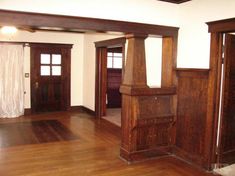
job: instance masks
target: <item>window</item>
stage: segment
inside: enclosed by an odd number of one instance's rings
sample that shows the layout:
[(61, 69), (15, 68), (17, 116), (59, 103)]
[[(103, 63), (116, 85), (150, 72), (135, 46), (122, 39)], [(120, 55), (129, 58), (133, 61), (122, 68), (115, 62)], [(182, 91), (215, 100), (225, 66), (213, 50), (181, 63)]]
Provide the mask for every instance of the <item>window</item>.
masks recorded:
[(40, 57), (40, 75), (43, 76), (61, 76), (61, 54), (41, 54)]
[(121, 69), (122, 67), (122, 53), (110, 52), (108, 52), (107, 57), (107, 68), (116, 68)]

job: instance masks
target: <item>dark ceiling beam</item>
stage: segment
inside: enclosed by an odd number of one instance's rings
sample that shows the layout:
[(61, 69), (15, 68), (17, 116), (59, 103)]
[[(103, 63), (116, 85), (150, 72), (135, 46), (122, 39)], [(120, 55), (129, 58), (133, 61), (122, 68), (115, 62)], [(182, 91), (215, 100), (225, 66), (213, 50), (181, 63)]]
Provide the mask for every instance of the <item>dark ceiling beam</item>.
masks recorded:
[(178, 4), (190, 1), (192, 0), (158, 0), (161, 1), (168, 2)]
[(49, 28), (61, 30), (65, 29), (73, 31), (73, 30), (88, 31), (86, 30), (97, 31), (102, 31), (106, 32), (110, 31), (115, 32), (122, 32), (128, 34), (128, 33), (147, 34), (166, 36), (177, 36), (179, 28), (166, 26), (148, 24), (120, 21), (100, 19), (93, 18), (77, 17), (73, 16), (55, 15), (38, 13), (24, 12), (5, 10), (0, 10), (0, 26), (7, 25), (13, 25), (17, 27), (29, 27), (33, 29)]

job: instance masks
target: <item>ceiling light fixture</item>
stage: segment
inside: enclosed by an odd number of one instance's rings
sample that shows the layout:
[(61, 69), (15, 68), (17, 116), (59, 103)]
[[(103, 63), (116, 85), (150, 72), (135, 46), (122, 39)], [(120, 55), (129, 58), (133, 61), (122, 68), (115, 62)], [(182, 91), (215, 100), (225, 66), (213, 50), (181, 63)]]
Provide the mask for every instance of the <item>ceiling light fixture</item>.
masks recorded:
[(1, 29), (1, 31), (3, 34), (12, 35), (16, 33), (18, 29), (16, 27), (12, 26), (3, 26)]

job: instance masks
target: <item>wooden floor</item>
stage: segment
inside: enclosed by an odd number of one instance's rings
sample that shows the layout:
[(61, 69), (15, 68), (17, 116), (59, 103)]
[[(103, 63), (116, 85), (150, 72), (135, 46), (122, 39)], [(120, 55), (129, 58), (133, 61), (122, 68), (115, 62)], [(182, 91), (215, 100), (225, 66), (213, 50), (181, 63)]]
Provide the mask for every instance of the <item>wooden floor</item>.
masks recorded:
[(22, 122), (6, 123), (0, 124), (0, 133), (1, 135), (0, 142), (1, 140), (0, 147), (7, 147), (21, 145), (31, 144), (35, 144), (51, 142), (62, 141), (66, 141), (78, 139), (78, 136), (75, 135), (67, 128), (57, 120), (39, 120), (35, 121), (27, 122)]
[[(109, 123), (104, 120), (94, 120), (94, 118), (86, 114), (81, 114), (74, 112), (59, 112), (55, 113), (51, 113), (18, 118), (14, 119), (0, 119), (0, 125), (12, 123), (18, 124), (28, 122), (43, 120), (57, 120), (71, 131), (75, 135), (79, 137), (73, 140), (42, 143), (38, 144), (17, 145), (8, 147), (1, 145), (0, 152), (0, 176), (81, 176), (148, 176), (207, 176), (212, 175), (199, 170), (179, 160), (172, 157), (168, 157), (141, 162), (129, 165), (119, 158), (120, 132), (120, 128)], [(23, 133), (19, 129), (18, 133)], [(0, 132), (0, 140), (2, 136)], [(27, 136), (31, 134), (23, 134)]]

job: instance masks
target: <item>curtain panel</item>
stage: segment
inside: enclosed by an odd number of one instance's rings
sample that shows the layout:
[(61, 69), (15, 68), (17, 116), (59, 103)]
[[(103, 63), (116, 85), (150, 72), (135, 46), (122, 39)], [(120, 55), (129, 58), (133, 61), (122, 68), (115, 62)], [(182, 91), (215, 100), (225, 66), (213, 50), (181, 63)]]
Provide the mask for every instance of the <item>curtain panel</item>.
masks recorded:
[(24, 78), (23, 73), (24, 75), (23, 66), (24, 59), (23, 54), (23, 47), (22, 45), (0, 44), (0, 118), (6, 117), (9, 118), (18, 117), (24, 114)]

